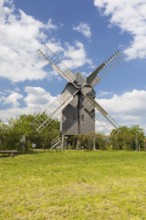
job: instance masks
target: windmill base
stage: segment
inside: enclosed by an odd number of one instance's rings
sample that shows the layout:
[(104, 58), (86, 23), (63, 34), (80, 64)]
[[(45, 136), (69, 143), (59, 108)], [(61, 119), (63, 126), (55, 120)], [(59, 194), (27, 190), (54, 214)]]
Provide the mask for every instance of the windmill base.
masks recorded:
[(61, 150), (72, 149), (78, 150), (81, 149), (87, 149), (94, 150), (96, 149), (95, 142), (95, 136), (93, 136), (92, 143), (91, 141), (90, 146), (86, 147), (82, 145), (81, 141), (79, 139), (79, 135), (66, 135), (62, 134), (61, 137), (61, 143), (60, 148)]

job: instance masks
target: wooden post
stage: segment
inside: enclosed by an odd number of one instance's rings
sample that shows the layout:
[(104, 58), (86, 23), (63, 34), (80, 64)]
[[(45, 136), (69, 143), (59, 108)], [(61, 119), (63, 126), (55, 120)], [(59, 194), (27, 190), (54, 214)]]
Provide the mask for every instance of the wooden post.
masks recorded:
[(93, 144), (93, 150), (96, 150), (95, 140), (96, 140), (95, 134), (94, 133)]
[(135, 143), (136, 151), (139, 151), (138, 141), (138, 137), (136, 132), (135, 139)]
[(77, 138), (76, 150), (78, 150), (80, 146), (80, 142)]
[(64, 150), (64, 143), (65, 139), (64, 141), (65, 136), (64, 137), (63, 133), (61, 139), (62, 137), (61, 145), (61, 150)]

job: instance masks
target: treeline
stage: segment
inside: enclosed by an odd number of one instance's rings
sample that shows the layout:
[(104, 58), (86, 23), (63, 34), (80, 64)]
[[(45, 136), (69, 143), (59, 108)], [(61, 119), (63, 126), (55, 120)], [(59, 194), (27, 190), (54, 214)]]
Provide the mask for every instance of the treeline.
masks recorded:
[[(91, 149), (104, 150), (130, 150), (139, 151), (146, 150), (146, 140), (144, 130), (137, 125), (135, 125), (130, 128), (123, 126), (117, 129), (112, 130), (112, 132), (108, 135), (102, 134), (104, 133), (100, 133), (85, 135), (80, 135), (78, 136), (79, 144), (79, 148)], [(74, 141), (73, 138), (73, 136), (71, 141), (70, 142), (72, 146)]]
[[(0, 149), (2, 150), (6, 149), (7, 150), (11, 150), (15, 149), (21, 153), (29, 153), (33, 146), (36, 146), (36, 148), (40, 148), (47, 149), (51, 148), (51, 143), (53, 139), (60, 135), (60, 124), (58, 120), (52, 120), (41, 133), (37, 132), (32, 124), (36, 120), (40, 118), (39, 114), (34, 115), (22, 115), (15, 119), (11, 118), (7, 124), (0, 121)], [(124, 126), (114, 130), (108, 135), (101, 133), (92, 134), (85, 135), (71, 136), (67, 139), (66, 144), (66, 148), (77, 149), (85, 149), (89, 150), (93, 149), (102, 150), (145, 150), (145, 135), (144, 130), (137, 125), (135, 125), (130, 128)], [(41, 118), (50, 119), (44, 112), (41, 116)]]
[(124, 126), (117, 129), (115, 129), (108, 135), (106, 135), (102, 133), (95, 133), (97, 134), (92, 133), (87, 135), (78, 135), (78, 137), (74, 136), (72, 136), (68, 139), (67, 143), (67, 147), (79, 149), (85, 149), (90, 150), (94, 149), (101, 150), (133, 150), (135, 151), (146, 150), (146, 142), (144, 130), (137, 125), (135, 125), (130, 128)]
[(50, 124), (40, 133), (37, 132), (33, 125), (34, 120), (41, 120), (41, 118), (45, 119), (50, 118), (44, 113), (42, 113), (40, 117), (40, 114), (32, 115), (22, 115), (15, 119), (11, 118), (8, 122), (7, 124), (0, 121), (0, 149), (6, 150), (4, 149), (10, 150), (14, 149), (21, 153), (26, 153), (30, 151), (32, 147), (33, 144), (35, 144), (37, 149), (38, 148), (50, 148), (51, 146), (51, 142), (55, 137), (59, 135), (60, 125), (58, 120), (51, 120)]

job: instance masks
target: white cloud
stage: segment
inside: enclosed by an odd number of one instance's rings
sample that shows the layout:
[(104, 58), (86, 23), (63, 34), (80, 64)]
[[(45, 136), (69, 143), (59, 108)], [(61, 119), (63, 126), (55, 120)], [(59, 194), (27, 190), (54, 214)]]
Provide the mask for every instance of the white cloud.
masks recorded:
[(99, 104), (101, 104), (117, 121), (120, 125), (123, 125), (130, 126), (134, 124), (137, 124), (141, 126), (145, 129), (146, 129), (146, 119), (145, 121), (146, 115), (146, 107), (145, 103), (146, 97), (146, 91), (144, 90), (131, 90), (133, 91), (126, 92), (121, 95), (115, 95), (108, 99), (98, 99)]
[(25, 88), (25, 92), (27, 93), (26, 97), (24, 99), (26, 105), (28, 109), (32, 109), (30, 110), (36, 112), (45, 111), (47, 107), (51, 102), (55, 100), (56, 97), (51, 96), (49, 92), (44, 89), (40, 87), (34, 87), (26, 86)]
[(139, 35), (135, 36), (135, 37), (132, 43), (132, 46), (126, 49), (125, 52), (125, 53), (127, 57), (127, 59), (134, 59), (138, 58), (142, 59), (146, 58), (146, 35)]
[[(35, 87), (27, 86), (24, 88), (25, 94), (23, 95), (14, 91), (9, 91), (4, 94), (4, 93), (0, 100), (4, 107), (6, 103), (7, 104), (11, 104), (11, 107), (7, 107), (7, 108), (3, 110), (2, 107), (0, 111), (1, 118), (4, 122), (5, 121), (11, 117), (15, 117), (14, 118), (22, 114), (30, 114), (39, 113), (43, 111), (49, 112), (53, 113), (51, 112), (53, 105), (55, 99), (56, 101), (56, 97), (55, 96), (51, 96), (49, 92), (44, 89), (40, 87)], [(23, 99), (24, 105), (24, 107), (23, 108), (20, 104), (21, 99)]]
[(96, 119), (95, 126), (95, 130), (97, 133), (101, 133), (100, 132), (105, 134), (108, 135), (109, 135), (114, 128), (112, 125), (105, 120), (101, 119), (97, 114), (96, 112)]
[(99, 91), (97, 95), (97, 97), (109, 96), (113, 95), (113, 92), (101, 91)]
[(44, 25), (44, 29), (45, 28), (48, 30), (57, 30), (58, 29), (56, 25), (54, 24), (53, 23), (52, 19), (49, 19), (46, 25)]
[(145, 112), (146, 108), (145, 102), (146, 98), (146, 91), (144, 90), (131, 90), (133, 91), (123, 93), (121, 96), (115, 95), (110, 99), (101, 99), (102, 103), (108, 105), (110, 109), (113, 113), (124, 113), (133, 112), (137, 113), (137, 111), (142, 110)]
[(82, 22), (77, 26), (73, 26), (73, 30), (83, 34), (86, 38), (91, 38), (92, 32), (91, 34), (91, 29), (89, 25), (86, 23)]
[[(47, 23), (44, 23), (27, 14), (21, 10), (16, 10), (13, 1), (0, 0), (0, 15), (1, 19), (0, 26), (0, 67), (1, 65), (0, 73), (0, 77), (4, 77), (14, 82), (18, 82), (28, 80), (34, 80), (43, 79), (46, 77), (52, 77), (51, 72), (47, 73), (44, 67), (46, 67), (47, 63), (40, 59), (36, 52), (42, 45), (46, 43), (53, 51), (55, 53), (61, 52), (62, 53), (67, 65), (71, 68), (76, 68), (81, 66), (85, 64), (90, 64), (91, 62), (87, 57), (86, 52), (84, 46), (81, 42), (75, 42), (73, 46), (68, 43), (65, 44), (64, 49), (61, 43), (52, 37), (51, 36), (51, 31), (57, 30), (57, 27), (50, 18)], [(54, 73), (53, 76), (57, 76)], [(49, 40), (47, 39), (50, 35)]]
[(82, 66), (86, 64), (92, 65), (92, 61), (88, 58), (83, 44), (81, 42), (77, 41), (78, 42), (75, 42), (74, 46), (69, 45), (71, 44), (66, 43), (64, 54), (64, 58), (63, 62), (70, 68), (75, 69)]
[(19, 106), (20, 104), (19, 105), (19, 100), (23, 98), (23, 95), (16, 92), (12, 92), (6, 99), (3, 99), (3, 103), (6, 104), (12, 104), (12, 108), (13, 106), (14, 108)]
[(0, 1), (0, 15), (1, 19), (0, 28), (0, 64), (1, 68), (0, 72), (0, 76), (11, 80), (15, 82), (27, 80), (32, 80), (43, 79), (48, 74), (42, 69), (45, 65), (43, 61), (40, 60), (36, 52), (36, 51), (47, 38), (45, 31), (56, 30), (57, 26), (53, 24), (52, 20), (50, 19), (47, 24), (45, 24), (26, 14), (21, 10), (15, 10), (13, 3), (9, 1), (10, 4), (6, 6), (4, 3), (7, 1)]
[[(49, 92), (44, 89), (40, 87), (35, 87), (28, 86), (24, 87), (25, 95), (23, 95), (14, 91), (6, 91), (6, 92), (1, 95), (4, 95), (0, 98), (1, 104), (2, 107), (2, 104), (5, 108), (5, 104), (11, 104), (10, 108), (9, 106), (7, 107), (3, 110), (3, 108), (0, 109), (0, 114), (1, 118), (0, 119), (6, 122), (7, 119), (12, 118), (10, 117), (15, 118), (22, 114), (32, 114), (36, 113), (45, 112), (49, 115), (51, 116), (60, 106), (63, 106), (64, 101), (69, 99), (71, 95), (70, 94), (70, 93), (64, 95), (63, 97), (59, 95), (56, 97), (57, 96), (52, 96)], [(53, 117), (60, 119), (60, 109), (57, 114), (53, 115)], [(23, 97), (23, 102), (24, 107), (20, 106), (20, 101)]]
[(50, 49), (52, 49), (50, 50), (54, 52), (53, 53), (57, 54), (64, 51), (63, 47), (62, 46), (60, 41), (57, 41), (53, 38), (51, 39), (48, 41), (47, 40), (46, 46)]
[(110, 21), (112, 25), (114, 25), (118, 26), (121, 30), (126, 32), (130, 34), (132, 37), (132, 39), (128, 48), (126, 48), (124, 52), (128, 60), (129, 59), (134, 59), (138, 58), (142, 59), (146, 57), (146, 1), (144, 0), (122, 0), (118, 1), (114, 0), (94, 0), (94, 4), (98, 9), (102, 11), (103, 15), (108, 16), (110, 16)]
[[(67, 42), (65, 43), (64, 48), (58, 40), (58, 42), (53, 39), (48, 42), (47, 42), (46, 46), (41, 47), (40, 50), (48, 57), (52, 59), (52, 61), (54, 60), (55, 64), (59, 66), (61, 69), (61, 66), (65, 66), (60, 64), (64, 63), (68, 68), (73, 69), (75, 69), (84, 65), (87, 64), (90, 66), (92, 66), (93, 65), (91, 59), (88, 58), (86, 52), (84, 45), (80, 42), (79, 41), (73, 42), (73, 44), (72, 45)], [(58, 58), (56, 57), (54, 58), (54, 52), (58, 57)], [(51, 52), (50, 50), (51, 48)], [(47, 60), (46, 62), (48, 62)], [(64, 72), (64, 69), (63, 70)], [(54, 75), (54, 72), (53, 73)]]

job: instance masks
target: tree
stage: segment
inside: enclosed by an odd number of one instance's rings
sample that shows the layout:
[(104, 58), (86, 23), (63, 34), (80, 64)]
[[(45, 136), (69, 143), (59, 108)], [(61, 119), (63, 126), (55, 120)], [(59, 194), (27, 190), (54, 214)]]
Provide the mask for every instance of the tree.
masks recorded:
[[(74, 137), (78, 140), (76, 140), (76, 144), (78, 147), (79, 148), (90, 150), (92, 150), (94, 147), (95, 145), (95, 149), (102, 150), (106, 150), (108, 147), (108, 136), (105, 135), (101, 133), (94, 133), (94, 132), (89, 134), (83, 135), (78, 135)], [(74, 142), (73, 137), (70, 141), (71, 144), (75, 143)]]
[(144, 130), (137, 125), (135, 125), (130, 128), (129, 128), (125, 126), (113, 130), (110, 135), (110, 142), (112, 146), (112, 149), (117, 150), (138, 150), (139, 146), (142, 149), (144, 149), (144, 138), (145, 140)]
[(132, 148), (134, 150), (144, 150), (145, 140), (145, 135), (144, 130), (137, 125), (133, 125), (135, 126), (132, 126), (131, 131), (131, 136), (133, 137)]
[(0, 120), (0, 149), (6, 149), (7, 148), (7, 144), (9, 135), (9, 126)]
[(101, 150), (108, 150), (109, 148), (109, 136), (106, 135), (102, 133), (97, 133), (95, 136), (95, 143), (96, 149)]
[[(46, 127), (43, 132), (39, 134), (32, 125), (32, 122), (39, 117), (40, 117), (40, 114), (32, 115), (26, 115), (24, 114), (15, 119), (12, 118), (9, 120), (7, 125), (1, 122), (0, 132), (1, 148), (6, 149), (15, 149), (19, 151), (19, 152), (28, 153), (31, 148), (32, 143), (36, 143), (37, 148), (50, 148), (52, 139), (59, 135), (59, 124), (58, 120), (52, 120), (50, 124), (46, 126)], [(41, 115), (47, 119), (49, 117), (44, 113), (41, 113), (44, 115)]]

